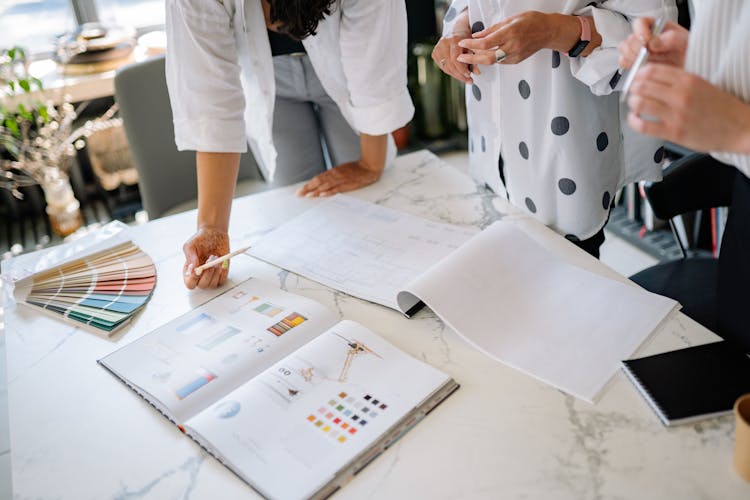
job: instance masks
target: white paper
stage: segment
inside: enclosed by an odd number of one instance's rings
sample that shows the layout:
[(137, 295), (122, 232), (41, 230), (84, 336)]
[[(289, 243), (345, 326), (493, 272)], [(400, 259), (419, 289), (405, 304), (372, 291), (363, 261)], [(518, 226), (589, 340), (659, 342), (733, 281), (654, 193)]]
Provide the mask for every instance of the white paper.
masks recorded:
[(496, 222), (411, 284), (407, 292), (419, 297), (448, 324), (468, 341), (489, 356), (586, 401), (592, 402), (620, 366), (620, 360), (628, 358), (678, 304), (674, 301), (627, 284), (605, 278), (568, 264), (546, 251), (520, 230), (508, 223)]
[(337, 195), (281, 226), (264, 237), (249, 250), (250, 255), (354, 296), (393, 308), (398, 310), (397, 293), (420, 274), (465, 243), (476, 233), (476, 229), (438, 223), (345, 195)]

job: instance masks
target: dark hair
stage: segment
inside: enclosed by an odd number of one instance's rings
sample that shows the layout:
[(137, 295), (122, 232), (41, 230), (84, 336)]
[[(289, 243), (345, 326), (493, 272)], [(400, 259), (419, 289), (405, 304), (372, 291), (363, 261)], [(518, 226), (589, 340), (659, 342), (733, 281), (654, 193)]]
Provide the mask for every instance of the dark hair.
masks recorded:
[(272, 23), (280, 22), (279, 31), (283, 32), (296, 39), (300, 40), (308, 36), (315, 35), (319, 22), (327, 15), (332, 14), (332, 6), (336, 0), (268, 0), (270, 7), (270, 19)]

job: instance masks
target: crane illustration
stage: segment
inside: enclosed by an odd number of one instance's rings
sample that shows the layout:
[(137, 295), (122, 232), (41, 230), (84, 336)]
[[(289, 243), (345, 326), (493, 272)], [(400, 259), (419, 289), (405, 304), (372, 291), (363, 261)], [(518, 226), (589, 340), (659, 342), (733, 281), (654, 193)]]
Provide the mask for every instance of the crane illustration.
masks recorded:
[(353, 361), (356, 356), (364, 354), (371, 354), (381, 359), (384, 359), (362, 342), (355, 339), (351, 340), (335, 332), (332, 332), (337, 336), (345, 341), (348, 346), (346, 359), (345, 360), (340, 374), (338, 380), (340, 382), (345, 382), (350, 368)]

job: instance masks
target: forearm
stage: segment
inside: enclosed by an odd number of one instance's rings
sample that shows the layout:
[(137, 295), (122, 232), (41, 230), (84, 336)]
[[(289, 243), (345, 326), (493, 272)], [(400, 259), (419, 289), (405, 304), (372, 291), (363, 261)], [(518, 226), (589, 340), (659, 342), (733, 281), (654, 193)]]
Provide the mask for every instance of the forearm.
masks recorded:
[(376, 172), (382, 172), (385, 166), (387, 153), (388, 135), (371, 135), (360, 133), (361, 159), (361, 163), (364, 168)]
[(729, 151), (745, 155), (750, 155), (750, 104), (739, 101), (738, 105), (732, 109), (735, 116), (733, 121), (735, 126), (735, 136), (728, 146)]
[(240, 153), (222, 153), (196, 152), (198, 192), (198, 228), (208, 227), (224, 231), (228, 231), (232, 200), (239, 168)]
[[(552, 13), (547, 15), (550, 37), (547, 48), (561, 52), (566, 53), (577, 43), (581, 35), (581, 26), (578, 16)], [(596, 29), (594, 17), (587, 17), (591, 30), (591, 41), (580, 55), (584, 57), (588, 55), (601, 45), (603, 39)]]

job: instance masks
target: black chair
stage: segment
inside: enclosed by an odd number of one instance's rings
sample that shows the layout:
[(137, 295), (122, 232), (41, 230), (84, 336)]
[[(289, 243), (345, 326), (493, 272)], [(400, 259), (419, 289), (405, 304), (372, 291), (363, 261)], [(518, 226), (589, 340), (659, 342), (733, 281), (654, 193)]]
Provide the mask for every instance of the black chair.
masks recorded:
[(633, 275), (630, 279), (649, 291), (675, 299), (682, 304), (682, 312), (714, 332), (718, 331), (717, 293), (718, 271), (719, 266), (716, 258), (687, 250), (677, 232), (672, 219), (681, 214), (718, 207), (731, 206), (732, 196), (737, 170), (706, 155), (693, 153), (672, 163), (665, 169), (663, 181), (649, 185), (644, 189), (655, 216), (668, 221), (683, 253), (683, 258), (658, 264)]

